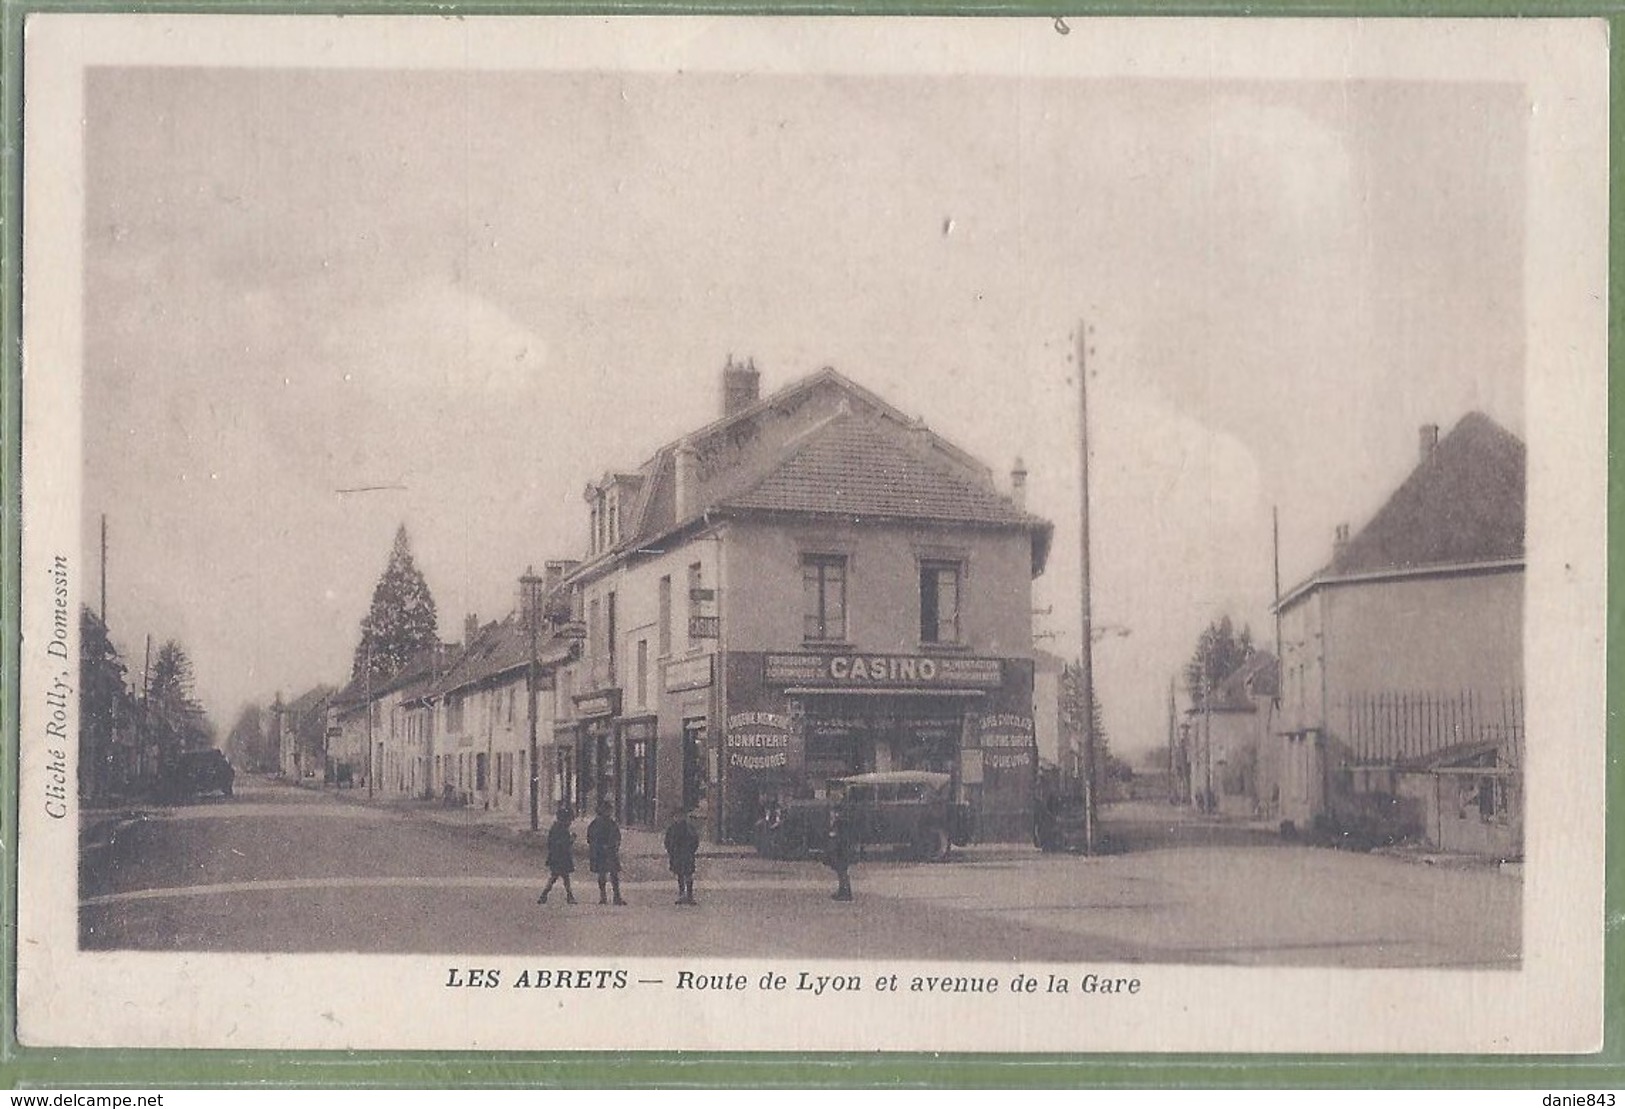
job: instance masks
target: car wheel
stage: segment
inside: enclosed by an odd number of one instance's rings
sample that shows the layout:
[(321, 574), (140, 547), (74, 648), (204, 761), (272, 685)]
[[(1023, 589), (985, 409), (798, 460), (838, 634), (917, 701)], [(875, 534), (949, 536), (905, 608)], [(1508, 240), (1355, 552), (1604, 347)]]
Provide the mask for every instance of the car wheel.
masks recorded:
[(939, 861), (946, 859), (951, 845), (946, 830), (939, 828), (926, 828), (918, 832), (913, 849), (913, 854), (919, 859), (925, 861)]
[(806, 846), (804, 837), (793, 831), (783, 830), (774, 837), (774, 849), (771, 857), (782, 860), (794, 860), (806, 858)]

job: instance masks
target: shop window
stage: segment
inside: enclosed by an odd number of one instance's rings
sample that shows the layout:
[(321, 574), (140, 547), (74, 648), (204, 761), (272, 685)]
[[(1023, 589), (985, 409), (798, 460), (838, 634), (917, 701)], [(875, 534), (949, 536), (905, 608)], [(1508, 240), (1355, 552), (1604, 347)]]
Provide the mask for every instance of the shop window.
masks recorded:
[(704, 800), (707, 789), (707, 726), (703, 719), (684, 720), (683, 731), (683, 787), (682, 804), (685, 810), (692, 810)]
[(960, 639), (960, 566), (957, 562), (923, 561), (920, 566), (920, 638), (923, 643), (958, 643)]
[(631, 824), (652, 825), (654, 821), (655, 776), (655, 743), (652, 726), (629, 726), (625, 742), (624, 815), (626, 821)]
[(806, 555), (802, 557), (804, 638), (813, 641), (843, 641), (846, 637), (846, 557), (834, 555)]

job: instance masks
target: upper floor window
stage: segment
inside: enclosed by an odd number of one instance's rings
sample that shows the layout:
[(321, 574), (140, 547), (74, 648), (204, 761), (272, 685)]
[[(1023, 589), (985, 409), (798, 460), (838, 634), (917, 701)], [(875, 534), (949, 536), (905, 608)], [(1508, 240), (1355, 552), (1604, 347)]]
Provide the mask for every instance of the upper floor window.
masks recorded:
[(695, 617), (703, 614), (704, 605), (703, 576), (702, 564), (697, 562), (690, 565), (688, 569), (688, 604), (689, 622), (687, 640), (690, 647), (694, 646), (700, 639), (698, 626)]
[(589, 655), (596, 664), (596, 659), (602, 658), (603, 648), (602, 636), (603, 630), (600, 615), (600, 600), (595, 597), (589, 600), (587, 606), (587, 643)]
[(840, 641), (846, 639), (846, 595), (847, 559), (838, 555), (806, 555), (802, 557), (804, 639)]
[(959, 563), (942, 561), (922, 561), (920, 565), (920, 638), (922, 643), (960, 643), (960, 584), (961, 568)]
[(659, 578), (658, 654), (662, 656), (670, 655), (672, 648), (672, 580), (670, 574)]

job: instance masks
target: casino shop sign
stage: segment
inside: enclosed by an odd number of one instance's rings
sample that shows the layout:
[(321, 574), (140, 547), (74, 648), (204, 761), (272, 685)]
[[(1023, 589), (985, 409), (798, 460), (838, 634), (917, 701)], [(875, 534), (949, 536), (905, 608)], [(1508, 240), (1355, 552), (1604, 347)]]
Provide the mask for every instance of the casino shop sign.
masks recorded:
[(730, 822), (751, 818), (750, 810), (770, 797), (821, 788), (831, 778), (875, 770), (930, 770), (953, 774), (962, 797), (978, 809), (979, 838), (986, 840), (1023, 839), (1029, 834), (1037, 758), (1033, 738), (1032, 663), (1025, 659), (924, 655), (730, 652), (723, 759), (730, 784)]

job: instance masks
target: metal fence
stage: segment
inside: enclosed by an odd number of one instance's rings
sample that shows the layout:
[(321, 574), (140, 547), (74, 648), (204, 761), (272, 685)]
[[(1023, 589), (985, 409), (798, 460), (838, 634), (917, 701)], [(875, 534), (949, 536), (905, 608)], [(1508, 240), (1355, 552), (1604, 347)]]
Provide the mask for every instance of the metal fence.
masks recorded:
[(1341, 705), (1342, 739), (1354, 764), (1380, 765), (1422, 759), (1454, 747), (1473, 744), (1494, 744), (1501, 749), (1503, 761), (1513, 767), (1521, 766), (1524, 723), (1524, 698), (1521, 686), (1498, 691), (1466, 690), (1453, 693), (1436, 691), (1386, 692), (1350, 695)]

